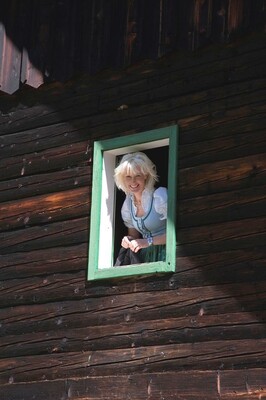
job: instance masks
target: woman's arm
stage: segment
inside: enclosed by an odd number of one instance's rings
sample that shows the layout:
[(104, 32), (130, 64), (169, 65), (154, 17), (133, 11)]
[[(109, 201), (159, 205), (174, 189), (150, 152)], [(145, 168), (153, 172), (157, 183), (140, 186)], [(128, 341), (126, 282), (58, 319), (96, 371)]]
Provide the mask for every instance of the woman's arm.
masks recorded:
[[(134, 238), (134, 239), (130, 241), (129, 247), (132, 248), (130, 249), (136, 253), (140, 250), (140, 249), (149, 247), (149, 244), (147, 239), (141, 238)], [(153, 237), (153, 245), (161, 245), (166, 244), (166, 234), (162, 234), (164, 235), (161, 235)]]

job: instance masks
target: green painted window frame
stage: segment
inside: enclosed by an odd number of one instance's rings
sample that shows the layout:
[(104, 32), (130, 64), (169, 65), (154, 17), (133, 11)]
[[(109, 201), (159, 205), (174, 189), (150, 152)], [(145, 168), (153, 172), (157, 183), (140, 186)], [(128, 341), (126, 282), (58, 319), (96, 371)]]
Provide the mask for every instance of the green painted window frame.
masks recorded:
[[(93, 173), (91, 207), (90, 228), (88, 259), (88, 269), (87, 280), (92, 281), (102, 279), (140, 275), (175, 272), (176, 266), (176, 213), (177, 191), (177, 166), (178, 144), (178, 126), (175, 125), (167, 127), (116, 138), (98, 141), (94, 141), (93, 164)], [(115, 160), (117, 156), (128, 152), (141, 151), (152, 148), (165, 146), (165, 142), (169, 146), (168, 155), (168, 210), (166, 236), (166, 261), (161, 261), (117, 267), (113, 267), (111, 262), (103, 262), (104, 267), (98, 267), (101, 262), (101, 253), (107, 253), (107, 257), (112, 259), (113, 247), (113, 243), (114, 231), (111, 236), (112, 240), (105, 240), (101, 239), (109, 229), (113, 229), (109, 214), (105, 209), (107, 201), (102, 194), (107, 190), (108, 196), (110, 195), (111, 212), (114, 213), (115, 201), (115, 185), (113, 181), (113, 172)], [(111, 249), (105, 251), (105, 244)], [(111, 160), (111, 167), (109, 165), (106, 160)], [(105, 214), (108, 214), (108, 220), (105, 220)], [(104, 247), (104, 251), (100, 249)]]

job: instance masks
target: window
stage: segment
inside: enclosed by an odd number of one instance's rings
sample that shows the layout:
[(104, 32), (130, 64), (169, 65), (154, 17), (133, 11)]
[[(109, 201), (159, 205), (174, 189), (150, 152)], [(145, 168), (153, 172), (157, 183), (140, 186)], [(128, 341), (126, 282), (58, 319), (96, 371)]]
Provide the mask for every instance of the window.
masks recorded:
[[(88, 265), (88, 280), (94, 280), (144, 274), (171, 272), (175, 271), (176, 255), (176, 229), (175, 225), (176, 211), (177, 165), (177, 138), (178, 130), (176, 125), (168, 127), (117, 138), (94, 142), (93, 175), (91, 208), (90, 235)], [(116, 189), (113, 176), (117, 161), (125, 153), (143, 151), (151, 158), (157, 168), (161, 186), (168, 186), (168, 206), (166, 236), (166, 260), (118, 267), (113, 266), (121, 239), (127, 233), (123, 233), (124, 227), (120, 215), (120, 210), (124, 195)]]

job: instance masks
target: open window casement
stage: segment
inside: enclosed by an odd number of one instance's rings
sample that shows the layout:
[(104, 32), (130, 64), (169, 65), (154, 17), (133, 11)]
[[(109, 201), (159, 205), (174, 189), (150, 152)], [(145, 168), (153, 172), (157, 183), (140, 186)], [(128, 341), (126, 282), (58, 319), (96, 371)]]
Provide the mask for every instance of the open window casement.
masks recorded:
[[(178, 141), (178, 132), (177, 125), (122, 137), (94, 142), (93, 173), (90, 226), (90, 234), (88, 264), (88, 280), (93, 280), (143, 274), (170, 272), (175, 271), (176, 257), (176, 228), (175, 224), (176, 214), (177, 165)], [(116, 267), (114, 265), (118, 244), (126, 233), (122, 231), (124, 227), (121, 221), (120, 208), (123, 194), (116, 189), (113, 174), (119, 158), (125, 154), (143, 150), (152, 160), (156, 166), (160, 181), (168, 190), (168, 206), (166, 236), (166, 260), (149, 263), (145, 263)]]

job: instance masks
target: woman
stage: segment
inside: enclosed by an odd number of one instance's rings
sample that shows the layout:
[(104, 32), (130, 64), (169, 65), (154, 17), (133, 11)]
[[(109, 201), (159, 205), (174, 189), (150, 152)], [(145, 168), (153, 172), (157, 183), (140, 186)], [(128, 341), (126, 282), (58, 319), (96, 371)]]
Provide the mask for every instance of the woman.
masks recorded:
[(118, 166), (115, 170), (114, 177), (117, 187), (123, 191), (126, 195), (121, 211), (122, 218), (126, 227), (128, 228), (128, 235), (123, 237), (121, 243), (122, 248), (129, 249), (134, 253), (138, 253), (140, 262), (150, 262), (154, 261), (165, 260), (166, 227), (167, 215), (167, 189), (163, 187), (154, 188), (156, 182), (158, 178), (155, 166), (145, 153), (139, 152), (128, 154), (123, 156)]

